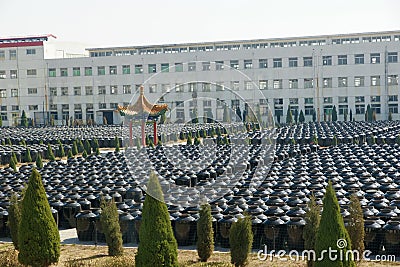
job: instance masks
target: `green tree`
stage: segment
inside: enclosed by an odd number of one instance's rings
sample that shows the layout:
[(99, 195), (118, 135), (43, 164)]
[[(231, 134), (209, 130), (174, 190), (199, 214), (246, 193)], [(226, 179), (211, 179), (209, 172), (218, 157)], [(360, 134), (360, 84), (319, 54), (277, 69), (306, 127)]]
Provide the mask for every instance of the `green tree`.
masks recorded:
[(17, 170), (17, 165), (16, 161), (14, 157), (12, 157), (10, 158), (9, 167), (13, 169), (14, 172), (18, 171)]
[(286, 117), (286, 124), (292, 124), (293, 122), (293, 118), (291, 108), (289, 104), (288, 107)]
[(28, 148), (26, 148), (25, 158), (25, 162), (32, 162), (32, 157), (31, 156), (30, 149)]
[(344, 121), (347, 121), (347, 114), (348, 116), (347, 111), (348, 110), (344, 110), (343, 117), (344, 115)]
[(313, 135), (312, 143), (318, 145), (318, 138), (316, 134)]
[(197, 251), (201, 262), (205, 262), (209, 259), (213, 252), (214, 248), (213, 230), (212, 223), (211, 209), (210, 205), (207, 203), (202, 205), (199, 214), (200, 216), (197, 222)]
[(298, 109), (295, 109), (294, 112), (293, 116), (294, 114), (294, 120), (296, 124), (298, 123), (299, 113), (298, 114)]
[(351, 109), (350, 108), (349, 115), (349, 121), (353, 121), (353, 114)]
[(338, 142), (336, 135), (334, 135), (332, 140), (332, 144), (333, 146), (337, 146)]
[(394, 120), (393, 119), (392, 116), (392, 112), (389, 112), (388, 119), (390, 121)]
[(313, 109), (312, 119), (314, 123), (315, 121), (316, 123), (317, 115), (315, 109)]
[(50, 144), (48, 144), (47, 151), (47, 158), (52, 161), (56, 160), (55, 159), (55, 157), (52, 149)]
[(43, 164), (41, 155), (42, 154), (38, 153), (36, 159), (36, 168), (39, 169), (43, 168)]
[(337, 121), (338, 120), (338, 116), (336, 108), (336, 107), (334, 104), (332, 111), (332, 116), (331, 114), (332, 121)]
[(239, 218), (238, 221), (233, 223), (230, 229), (229, 238), (231, 259), (231, 263), (237, 267), (246, 266), (248, 263), (249, 254), (251, 251), (253, 240), (252, 224), (250, 216), (247, 215), (243, 218)]
[(22, 201), (21, 220), (19, 225), (18, 234), (19, 253), (18, 258), (22, 264), (34, 266), (34, 267), (49, 266), (53, 263), (57, 263), (60, 256), (60, 238), (58, 229), (55, 221), (52, 215), (40, 174), (36, 169), (33, 169), (29, 181), (26, 192)]
[(160, 120), (160, 124), (165, 124), (166, 120), (166, 112), (162, 112), (164, 113), (161, 113)]
[(70, 159), (74, 157), (74, 156), (71, 149), (69, 149), (67, 155), (67, 159)]
[(98, 155), (100, 155), (100, 152), (99, 148), (96, 148), (95, 154)]
[(178, 266), (177, 251), (177, 243), (173, 233), (167, 206), (163, 201), (163, 195), (157, 175), (152, 171), (149, 178), (149, 182), (147, 188), (147, 192), (143, 206), (142, 215), (142, 221), (139, 233), (139, 240), (140, 240), (137, 253), (135, 259), (135, 265), (139, 267), (144, 266), (152, 266), (156, 267), (167, 266)]
[(25, 110), (22, 111), (21, 120), (21, 126), (26, 127), (28, 127), (28, 123), (26, 114)]
[(60, 158), (61, 158), (65, 157), (65, 153), (63, 144), (61, 143), (60, 142), (58, 148), (57, 152), (57, 156)]
[(121, 231), (119, 221), (119, 217), (118, 210), (116, 204), (113, 199), (110, 201), (106, 201), (102, 198), (101, 205), (101, 209), (102, 211), (100, 217), (100, 221), (103, 231), (105, 235), (106, 241), (108, 248), (108, 256), (119, 256), (123, 255), (123, 243)]
[(241, 111), (239, 106), (237, 106), (236, 109), (236, 116), (237, 116), (236, 120), (240, 119), (241, 122), (242, 120), (242, 116)]
[[(350, 238), (353, 250), (357, 250), (363, 256), (364, 248), (364, 242), (365, 234), (364, 225), (363, 212), (360, 201), (356, 194), (352, 194), (350, 198), (350, 203), (348, 211), (350, 212), (347, 228)], [(361, 260), (361, 256), (360, 258), (357, 260)]]
[(119, 139), (116, 135), (115, 137), (115, 152), (120, 152), (120, 144)]
[(191, 135), (188, 135), (187, 140), (187, 145), (192, 145), (193, 143)]
[(87, 138), (84, 143), (84, 148), (88, 154), (91, 154), (92, 152), (92, 148), (89, 140)]
[[(351, 249), (351, 241), (348, 233), (345, 227), (336, 195), (331, 182), (329, 181), (323, 201), (323, 209), (315, 243), (315, 251), (316, 255), (322, 255), (323, 250), (336, 249), (346, 255), (347, 251)], [(353, 259), (351, 257), (345, 257), (341, 260), (339, 257), (334, 261), (331, 260), (326, 253), (322, 260), (318, 258), (315, 264), (315, 267), (346, 267), (355, 266)]]
[(74, 141), (72, 147), (72, 153), (74, 156), (78, 154), (78, 150), (77, 143), (78, 142)]
[(84, 147), (83, 143), (81, 139), (76, 139), (76, 143), (78, 151), (78, 153), (83, 153), (84, 149)]
[(305, 121), (305, 117), (303, 111), (304, 110), (301, 110), (299, 116), (299, 121), (300, 123), (304, 123)]
[(17, 250), (19, 249), (18, 242), (18, 228), (20, 223), (21, 217), (21, 209), (17, 194), (13, 193), (11, 196), (10, 201), (10, 205), (8, 211), (9, 214), (7, 223), (9, 228), (10, 228), (11, 238), (15, 249)]
[(83, 159), (84, 158), (87, 158), (88, 156), (87, 152), (86, 151), (85, 149), (82, 154)]
[[(304, 218), (306, 222), (306, 224), (303, 231), (304, 247), (307, 250), (315, 250), (315, 241), (320, 221), (320, 208), (317, 204), (314, 195), (312, 195), (308, 204), (308, 208)], [(313, 259), (307, 259), (307, 266), (309, 267), (313, 267), (315, 263), (314, 263)]]

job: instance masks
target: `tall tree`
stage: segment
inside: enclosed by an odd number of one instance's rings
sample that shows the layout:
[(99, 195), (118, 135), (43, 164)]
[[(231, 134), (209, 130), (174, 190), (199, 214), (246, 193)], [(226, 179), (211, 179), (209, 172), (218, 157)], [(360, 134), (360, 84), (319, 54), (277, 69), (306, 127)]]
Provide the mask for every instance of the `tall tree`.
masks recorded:
[(316, 111), (314, 108), (313, 111), (312, 118), (313, 122), (316, 122), (317, 116)]
[(197, 251), (201, 262), (206, 262), (213, 252), (214, 248), (213, 230), (212, 221), (211, 209), (210, 205), (207, 203), (202, 205), (199, 214), (200, 216), (197, 222)]
[(108, 247), (108, 256), (119, 256), (123, 255), (123, 243), (121, 231), (119, 221), (119, 216), (117, 207), (113, 198), (111, 201), (107, 201), (104, 199), (102, 199), (101, 204), (101, 209), (102, 211), (100, 217), (100, 222), (104, 233), (106, 238), (106, 242)]
[(336, 107), (334, 104), (332, 111), (332, 121), (337, 121), (338, 117), (337, 110), (336, 111)]
[[(303, 237), (305, 242), (303, 247), (307, 250), (315, 250), (315, 241), (319, 226), (320, 220), (320, 208), (316, 202), (314, 195), (312, 195), (308, 204), (308, 208), (304, 218), (306, 222), (306, 224), (303, 231)], [(309, 267), (313, 267), (315, 263), (313, 259), (307, 259), (307, 266)]]
[(177, 253), (177, 243), (173, 233), (167, 206), (163, 201), (164, 200), (162, 190), (156, 174), (153, 171), (150, 176), (145, 199), (143, 206), (141, 226), (139, 232), (139, 240), (140, 240), (137, 253), (135, 258), (136, 262), (135, 263), (137, 267), (146, 266), (144, 267), (151, 266), (157, 267), (166, 266), (178, 266)]
[(19, 251), (18, 259), (22, 264), (36, 266), (49, 266), (53, 263), (57, 263), (60, 256), (60, 237), (58, 229), (50, 208), (40, 174), (36, 169), (33, 169), (29, 181), (26, 192), (22, 201), (21, 219), (18, 231), (18, 242), (20, 250)]
[(18, 238), (18, 230), (21, 218), (21, 206), (18, 200), (18, 197), (16, 193), (12, 193), (10, 200), (10, 205), (8, 211), (9, 213), (8, 220), (7, 224), (10, 229), (11, 238), (15, 249), (19, 251)]
[(353, 116), (352, 109), (350, 109), (349, 116), (349, 121), (353, 121)]
[(295, 109), (294, 112), (293, 116), (294, 114), (294, 120), (297, 125), (299, 118), (299, 116), (298, 109)]
[(21, 120), (21, 126), (26, 127), (28, 127), (28, 122), (25, 110), (22, 111)]
[(286, 117), (286, 124), (292, 124), (293, 122), (293, 118), (291, 108), (289, 104), (288, 107)]
[[(331, 182), (329, 181), (323, 201), (323, 209), (315, 243), (315, 252), (318, 257), (314, 267), (354, 267), (355, 265), (351, 256), (347, 256), (348, 255), (347, 251), (352, 249), (351, 246), (351, 241), (348, 233), (345, 227), (336, 195)], [(345, 255), (341, 260), (338, 256), (334, 261), (326, 252), (322, 260), (320, 256), (325, 249), (327, 251), (330, 249), (335, 249), (340, 251)]]
[(304, 123), (305, 121), (305, 117), (303, 111), (304, 110), (301, 110), (299, 116), (299, 121), (300, 123)]
[[(351, 241), (352, 245), (352, 249), (358, 251), (361, 256), (364, 252), (364, 242), (365, 234), (364, 225), (363, 212), (360, 201), (356, 194), (352, 194), (350, 198), (349, 213), (350, 213), (347, 228)], [(357, 260), (361, 260), (361, 257), (360, 258)]]
[(236, 120), (238, 120), (239, 117), (240, 121), (242, 121), (242, 116), (241, 111), (239, 106), (237, 106), (236, 109), (236, 116), (237, 116)]
[(251, 251), (253, 241), (253, 237), (251, 217), (247, 215), (243, 218), (239, 218), (238, 221), (233, 223), (230, 229), (229, 237), (229, 241), (231, 250), (231, 263), (235, 265), (235, 267), (239, 267), (246, 266), (248, 262), (249, 254)]

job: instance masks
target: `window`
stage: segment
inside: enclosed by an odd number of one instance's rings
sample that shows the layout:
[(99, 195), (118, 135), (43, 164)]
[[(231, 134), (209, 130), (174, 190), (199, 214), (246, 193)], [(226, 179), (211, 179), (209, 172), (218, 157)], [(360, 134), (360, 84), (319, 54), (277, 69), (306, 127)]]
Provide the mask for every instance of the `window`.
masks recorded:
[(365, 80), (364, 76), (357, 76), (355, 77), (354, 78), (354, 86), (356, 87), (360, 87), (364, 86), (364, 80)]
[(92, 110), (93, 108), (93, 104), (91, 103), (87, 103), (86, 106), (86, 110)]
[(12, 105), (12, 111), (18, 111), (19, 110), (19, 106), (17, 105)]
[(68, 75), (68, 69), (66, 68), (61, 68), (60, 71), (60, 76), (65, 77), (69, 76)]
[(149, 64), (148, 67), (148, 73), (156, 73), (157, 72), (156, 65), (157, 64)]
[(389, 95), (388, 97), (388, 101), (391, 102), (397, 102), (398, 100), (398, 95)]
[(330, 103), (334, 102), (333, 101), (332, 97), (324, 97), (323, 100), (324, 104)]
[(99, 103), (99, 109), (106, 109), (107, 107), (106, 103)]
[(380, 76), (371, 76), (371, 86), (380, 86)]
[(161, 71), (164, 72), (169, 72), (169, 63), (162, 63), (161, 66)]
[(14, 89), (16, 88), (12, 89), (11, 90), (11, 97), (18, 97), (18, 89)]
[(375, 114), (380, 114), (381, 112), (381, 104), (371, 104), (372, 113), (373, 112), (377, 113)]
[(222, 61), (217, 61), (215, 62), (216, 64), (216, 70), (223, 70), (224, 68), (224, 62)]
[(197, 91), (196, 87), (197, 89), (197, 84), (195, 83), (189, 83), (188, 86), (189, 86), (189, 90), (187, 91), (192, 92), (193, 92)]
[(53, 110), (57, 110), (57, 104), (50, 104), (49, 109), (55, 111)]
[(0, 50), (0, 60), (5, 60), (5, 51), (4, 50)]
[(6, 71), (4, 70), (0, 70), (0, 79), (6, 79), (7, 75), (6, 77)]
[(347, 55), (339, 55), (338, 58), (338, 65), (347, 65)]
[(98, 66), (98, 75), (105, 75), (105, 66)]
[(244, 84), (245, 90), (252, 90), (253, 88), (253, 82), (249, 81), (245, 81)]
[(266, 80), (260, 80), (259, 83), (259, 88), (262, 90), (268, 89), (268, 81)]
[(306, 105), (309, 104), (313, 104), (314, 100), (313, 102), (313, 98), (304, 98), (304, 102)]
[(239, 81), (232, 81), (231, 84), (231, 89), (235, 91), (239, 90)]
[(306, 67), (311, 67), (312, 65), (312, 57), (303, 57), (303, 66)]
[(356, 114), (365, 114), (365, 104), (356, 104), (355, 106), (355, 110)]
[(296, 57), (292, 57), (290, 58), (289, 59), (289, 67), (297, 67), (298, 65), (298, 58)]
[(170, 84), (162, 84), (162, 91), (163, 93), (168, 92), (170, 92)]
[(211, 100), (203, 100), (203, 106), (206, 107), (211, 107)]
[(91, 86), (86, 86), (85, 89), (85, 95), (93, 95), (93, 87)]
[(389, 111), (389, 113), (396, 114), (398, 113), (398, 104), (390, 104), (388, 105)]
[(304, 87), (305, 89), (309, 88), (313, 88), (313, 79), (311, 78), (307, 78), (309, 79), (304, 79)]
[(223, 82), (216, 82), (216, 91), (224, 91), (224, 87)]
[(28, 69), (27, 72), (27, 76), (36, 76), (37, 74), (37, 70), (35, 69)]
[(67, 96), (68, 94), (68, 87), (61, 87), (61, 96)]
[(7, 94), (6, 93), (6, 89), (0, 89), (0, 98), (6, 98)]
[(131, 85), (124, 85), (122, 86), (123, 92), (121, 93), (126, 94), (131, 94)]
[(118, 86), (116, 85), (111, 85), (110, 88), (110, 94), (118, 94)]
[(34, 111), (38, 110), (38, 105), (29, 105), (28, 108), (30, 111)]
[(233, 69), (239, 69), (239, 61), (237, 60), (231, 60), (230, 63), (230, 67)]
[(74, 90), (74, 95), (81, 95), (81, 87), (75, 87), (73, 88)]
[(185, 116), (184, 115), (184, 109), (176, 109), (176, 118), (179, 119), (184, 120)]
[(268, 66), (268, 60), (266, 59), (259, 59), (259, 68), (267, 68)]
[(73, 76), (80, 76), (80, 67), (73, 67)]
[(398, 75), (388, 75), (388, 85), (398, 85)]
[(355, 57), (355, 64), (364, 64), (364, 54), (356, 54)]
[(211, 90), (211, 84), (209, 83), (202, 83), (202, 91), (205, 92), (210, 92)]
[(17, 70), (10, 70), (10, 78), (13, 79), (17, 79), (18, 75), (16, 74), (18, 73)]
[(282, 89), (282, 80), (280, 79), (277, 79), (273, 80), (273, 89)]
[(51, 87), (49, 88), (50, 94), (50, 96), (57, 96), (57, 88), (55, 87)]
[(209, 71), (210, 69), (210, 62), (208, 61), (206, 62), (202, 62), (202, 70), (205, 71)]
[(149, 87), (149, 92), (152, 93), (157, 93), (157, 84), (150, 84)]
[(85, 76), (92, 76), (92, 67), (85, 67)]
[(338, 102), (341, 103), (348, 103), (348, 97), (339, 96), (338, 98)]
[(289, 79), (289, 89), (298, 89), (298, 79)]
[(183, 63), (175, 63), (175, 72), (183, 72)]
[(139, 64), (138, 64), (136, 65), (135, 66), (135, 74), (139, 74), (143, 73), (143, 65)]
[(36, 53), (36, 49), (26, 49), (26, 54), (29, 55), (35, 55)]
[(136, 84), (135, 87), (135, 92), (139, 92), (141, 87), (141, 84)]
[(37, 88), (28, 88), (28, 94), (37, 94), (38, 90), (37, 92)]
[(196, 62), (189, 62), (188, 65), (188, 71), (196, 71)]
[(50, 77), (56, 77), (56, 69), (54, 68), (50, 68), (48, 71), (49, 78)]
[(298, 98), (289, 98), (289, 104), (292, 105), (298, 105), (299, 101), (298, 102)]
[(358, 103), (364, 103), (365, 101), (365, 97), (363, 96), (356, 96), (355, 98), (355, 102)]
[(370, 102), (372, 103), (376, 102), (380, 102), (380, 96), (370, 96)]
[(17, 51), (15, 50), (10, 50), (9, 53), (9, 59), (12, 60), (16, 60), (17, 56)]
[(348, 85), (348, 78), (346, 77), (339, 77), (338, 80), (338, 87), (347, 87)]
[(119, 108), (118, 107), (118, 103), (110, 103), (110, 108), (115, 109)]
[(184, 92), (184, 88), (183, 84), (179, 83), (175, 84), (175, 91), (178, 92)]
[(253, 68), (253, 64), (251, 59), (247, 60), (244, 60), (244, 68), (247, 69), (252, 69)]
[(305, 113), (304, 111), (305, 115), (313, 115), (314, 111), (314, 109), (313, 105), (307, 105), (304, 107)]
[(379, 64), (380, 62), (380, 54), (378, 53), (371, 53), (370, 56), (370, 63), (373, 64)]
[(98, 86), (98, 94), (101, 95), (105, 95), (106, 93), (106, 87), (104, 86)]
[(109, 66), (109, 74), (112, 75), (116, 75), (117, 73), (117, 66)]
[(388, 63), (397, 63), (398, 61), (398, 53), (396, 52), (389, 52), (388, 55)]
[(332, 56), (323, 56), (323, 65), (325, 66), (332, 65)]
[(332, 78), (323, 78), (323, 88), (332, 88)]
[(349, 113), (348, 110), (348, 105), (339, 105), (338, 107), (339, 115), (347, 114)]
[(276, 68), (281, 68), (282, 66), (282, 58), (274, 58), (273, 61), (273, 67)]
[(122, 65), (122, 74), (131, 74), (131, 66), (129, 65)]

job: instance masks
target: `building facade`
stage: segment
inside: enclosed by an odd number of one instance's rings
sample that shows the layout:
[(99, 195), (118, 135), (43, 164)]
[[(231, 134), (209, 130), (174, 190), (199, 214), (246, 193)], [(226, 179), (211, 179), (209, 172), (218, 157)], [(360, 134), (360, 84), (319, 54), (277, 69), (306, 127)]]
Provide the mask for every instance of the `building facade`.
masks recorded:
[(88, 48), (89, 57), (47, 59), (44, 54), (46, 42), (50, 36), (0, 39), (0, 114), (4, 125), (16, 125), (23, 109), (38, 124), (47, 124), (51, 118), (58, 124), (65, 124), (67, 120), (92, 121), (102, 125), (105, 117), (108, 123), (120, 124), (121, 118), (116, 110), (118, 105), (128, 105), (138, 95), (139, 87), (144, 86), (146, 96), (150, 101), (167, 103), (171, 109), (167, 116), (172, 121), (189, 121), (195, 108), (199, 116), (210, 116), (221, 121), (225, 104), (234, 110), (238, 107), (243, 111), (248, 105), (265, 116), (269, 108), (276, 120), (283, 122), (288, 108), (304, 112), (306, 121), (311, 121), (314, 111), (318, 120), (330, 120), (332, 108), (336, 106), (339, 120), (348, 119), (351, 111), (354, 120), (363, 120), (367, 105), (371, 106), (378, 120), (387, 118), (391, 112), (393, 119), (399, 119), (399, 87), (400, 64), (398, 57), (400, 50), (400, 31), (271, 39), (124, 47)]

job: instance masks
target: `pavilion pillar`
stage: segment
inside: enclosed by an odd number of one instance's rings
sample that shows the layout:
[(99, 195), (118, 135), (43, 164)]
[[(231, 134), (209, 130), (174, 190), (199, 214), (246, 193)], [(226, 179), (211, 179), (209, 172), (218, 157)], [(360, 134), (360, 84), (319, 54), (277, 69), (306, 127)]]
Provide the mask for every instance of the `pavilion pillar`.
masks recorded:
[(146, 143), (145, 128), (145, 121), (143, 118), (141, 121), (141, 130), (142, 146), (145, 147), (146, 147)]
[(153, 120), (153, 133), (154, 145), (156, 146), (158, 143), (158, 137), (157, 128), (157, 124), (156, 120)]

